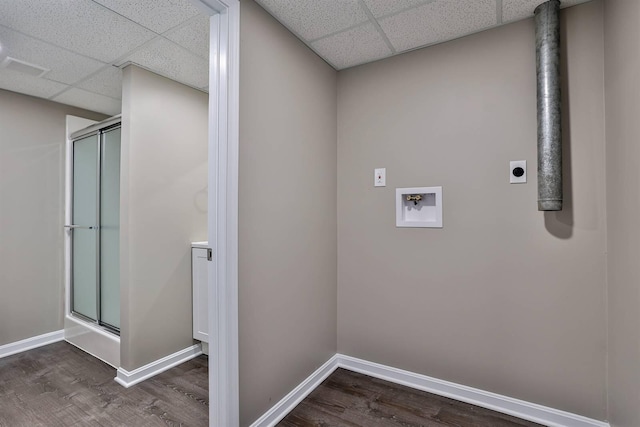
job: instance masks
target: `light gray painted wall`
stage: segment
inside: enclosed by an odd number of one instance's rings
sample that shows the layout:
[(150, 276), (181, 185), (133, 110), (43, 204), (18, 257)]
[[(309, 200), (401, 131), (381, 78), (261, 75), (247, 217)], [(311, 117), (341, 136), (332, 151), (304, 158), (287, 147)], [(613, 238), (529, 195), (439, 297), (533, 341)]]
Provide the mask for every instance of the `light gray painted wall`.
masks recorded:
[(637, 222), (640, 217), (640, 175), (638, 167), (640, 156), (640, 86), (637, 79), (640, 74), (640, 3), (636, 1), (606, 0), (604, 10), (605, 70), (607, 162), (607, 218), (609, 345), (608, 369), (609, 375), (609, 417), (612, 427), (635, 427), (640, 425), (640, 229)]
[(208, 95), (134, 66), (124, 69), (123, 82), (122, 151), (121, 168), (121, 366), (127, 370), (134, 369), (192, 345), (191, 259), (189, 242), (207, 239), (207, 165)]
[[(602, 2), (596, 1), (562, 11), (565, 178), (565, 210), (560, 213), (538, 213), (536, 203), (536, 93), (534, 27), (532, 19), (338, 73), (338, 351), (342, 353), (599, 419), (606, 418), (605, 361), (605, 176)], [(394, 188), (401, 187), (443, 185), (444, 229), (400, 229), (395, 227)], [(528, 160), (528, 184), (509, 185), (509, 160)], [(373, 169), (387, 167), (387, 188), (373, 188)]]
[(65, 148), (66, 115), (73, 115), (101, 121), (104, 115), (0, 89), (0, 345), (6, 344), (62, 329), (64, 306), (64, 252), (63, 248)]
[(239, 189), (239, 324), (241, 426), (249, 425), (332, 356), (336, 348), (336, 72), (252, 1), (243, 1), (241, 5), (240, 63), (240, 160)]

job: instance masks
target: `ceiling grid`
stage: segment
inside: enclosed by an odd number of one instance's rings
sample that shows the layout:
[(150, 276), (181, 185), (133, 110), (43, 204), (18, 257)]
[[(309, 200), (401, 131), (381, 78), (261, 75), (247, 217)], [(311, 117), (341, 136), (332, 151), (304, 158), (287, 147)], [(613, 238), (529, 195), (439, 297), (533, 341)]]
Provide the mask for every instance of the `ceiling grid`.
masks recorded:
[[(363, 16), (353, 9), (354, 0), (255, 0), (268, 12), (335, 69), (340, 70), (462, 37), (507, 23), (532, 17), (534, 8), (546, 0), (356, 0), (365, 16), (366, 20), (335, 20), (335, 14), (348, 6), (349, 11), (344, 17)], [(568, 7), (590, 0), (561, 0), (561, 7)], [(305, 30), (311, 24), (314, 35), (310, 36)], [(324, 22), (329, 25), (321, 27)]]
[[(121, 67), (129, 63), (135, 63), (156, 73), (206, 92), (208, 87), (208, 17), (204, 15), (188, 0), (140, 0), (132, 1), (110, 0), (5, 0), (0, 2), (0, 88), (27, 94), (112, 115), (121, 112)], [(47, 69), (42, 77), (30, 76), (1, 66), (8, 56)]]
[(380, 26), (380, 25), (364, 2), (364, 0), (359, 0), (361, 6), (365, 11), (371, 22), (391, 52), (393, 54), (397, 54), (396, 50), (390, 41), (385, 33)]
[[(122, 66), (132, 63), (204, 92), (208, 92), (209, 19), (187, 0), (0, 0), (0, 88), (47, 99), (113, 115), (121, 111)], [(255, 0), (261, 6), (337, 71), (457, 38), (532, 16), (534, 8), (546, 0)], [(42, 76), (32, 75), (10, 65), (24, 62), (47, 70)], [(562, 8), (590, 0), (561, 0)]]

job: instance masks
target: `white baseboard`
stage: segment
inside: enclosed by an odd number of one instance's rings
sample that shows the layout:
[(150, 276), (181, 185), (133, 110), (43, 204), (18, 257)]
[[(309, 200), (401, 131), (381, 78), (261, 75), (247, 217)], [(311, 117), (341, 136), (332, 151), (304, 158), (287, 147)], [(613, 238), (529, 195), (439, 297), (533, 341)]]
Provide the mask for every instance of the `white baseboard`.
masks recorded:
[(117, 375), (114, 379), (118, 383), (126, 388), (128, 388), (160, 373), (194, 358), (202, 354), (201, 344), (197, 344), (184, 349), (136, 369), (130, 372), (120, 367), (117, 370)]
[(338, 355), (335, 355), (314, 372), (293, 390), (277, 403), (272, 408), (253, 423), (250, 427), (270, 427), (274, 426), (280, 421), (303, 400), (307, 396), (324, 381), (327, 377), (337, 369), (338, 365)]
[(415, 373), (340, 354), (336, 354), (261, 417), (253, 423), (250, 427), (273, 427), (280, 421), (331, 374), (338, 368), (342, 368), (413, 388), (510, 415), (551, 427), (610, 427), (608, 423), (592, 419), (575, 414), (516, 399)]
[(64, 330), (60, 330), (48, 333), (11, 343), (0, 346), (0, 358), (6, 357), (12, 355), (32, 349), (43, 346), (60, 341), (64, 340)]
[(520, 400), (454, 383), (399, 369), (343, 355), (337, 354), (338, 366), (349, 370), (435, 394), (503, 413), (551, 427), (609, 427), (608, 423), (592, 419), (575, 414)]

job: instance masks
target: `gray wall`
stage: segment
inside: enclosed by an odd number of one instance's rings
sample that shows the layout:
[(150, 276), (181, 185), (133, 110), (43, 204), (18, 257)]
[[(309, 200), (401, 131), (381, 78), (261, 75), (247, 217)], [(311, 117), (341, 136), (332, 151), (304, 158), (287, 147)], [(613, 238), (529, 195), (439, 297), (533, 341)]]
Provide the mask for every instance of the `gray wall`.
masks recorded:
[(637, 223), (640, 216), (640, 172), (637, 165), (640, 154), (640, 86), (637, 79), (640, 74), (640, 3), (636, 1), (605, 0), (605, 64), (607, 163), (607, 220), (609, 344), (608, 370), (609, 374), (609, 418), (613, 427), (640, 427), (640, 265), (640, 228)]
[(192, 345), (191, 261), (190, 242), (207, 239), (207, 165), (208, 95), (134, 66), (124, 69), (123, 86), (121, 194), (121, 367), (131, 370)]
[(252, 1), (241, 1), (240, 66), (239, 284), (240, 407), (242, 425), (248, 425), (295, 387), (336, 352), (336, 72), (326, 64)]
[[(605, 195), (602, 2), (594, 1), (562, 11), (564, 87), (565, 210), (560, 213), (538, 213), (536, 203), (536, 107), (534, 28), (532, 19), (338, 73), (338, 350), (342, 353), (595, 418), (606, 419), (605, 372)], [(395, 228), (394, 190), (398, 187), (443, 185), (444, 229)], [(508, 160), (528, 160), (528, 184), (509, 185)], [(387, 188), (373, 188), (373, 169), (387, 167)]]
[(101, 121), (104, 115), (0, 89), (0, 345), (5, 344), (62, 329), (64, 308), (64, 264), (63, 235), (65, 185), (64, 181), (65, 167), (66, 115), (73, 115)]

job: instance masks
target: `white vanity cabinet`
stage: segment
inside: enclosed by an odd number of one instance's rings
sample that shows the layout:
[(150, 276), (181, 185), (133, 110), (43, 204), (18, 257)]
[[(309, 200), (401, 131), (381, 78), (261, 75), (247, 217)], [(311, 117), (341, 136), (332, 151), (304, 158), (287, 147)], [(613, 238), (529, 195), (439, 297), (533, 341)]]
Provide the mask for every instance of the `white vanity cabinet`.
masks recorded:
[(209, 342), (208, 329), (208, 288), (207, 284), (209, 263), (208, 258), (209, 251), (212, 250), (208, 246), (208, 242), (194, 242), (192, 245), (192, 287), (193, 309), (193, 338), (200, 340), (203, 344), (203, 351), (207, 346), (204, 344)]

